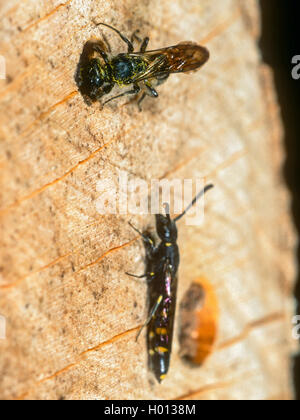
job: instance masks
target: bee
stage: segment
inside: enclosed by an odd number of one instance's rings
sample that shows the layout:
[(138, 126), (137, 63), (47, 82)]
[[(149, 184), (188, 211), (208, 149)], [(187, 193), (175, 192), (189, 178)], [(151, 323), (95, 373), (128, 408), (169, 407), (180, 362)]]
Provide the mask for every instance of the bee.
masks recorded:
[[(75, 75), (75, 80), (77, 85), (87, 104), (91, 105), (93, 102), (98, 101), (105, 95), (109, 94), (115, 85), (124, 88), (131, 85), (131, 88), (116, 96), (111, 97), (104, 102), (103, 105), (113, 100), (126, 95), (135, 95), (142, 91), (142, 94), (138, 102), (139, 110), (142, 102), (146, 95), (157, 98), (158, 94), (155, 88), (166, 80), (171, 73), (178, 73), (191, 71), (197, 69), (205, 64), (209, 58), (209, 51), (204, 47), (192, 42), (183, 42), (173, 46), (150, 51), (146, 51), (150, 39), (147, 37), (142, 40), (134, 33), (130, 40), (125, 37), (122, 33), (112, 26), (102, 23), (98, 23), (97, 26), (102, 25), (107, 27), (116, 32), (119, 36), (127, 45), (127, 53), (121, 53), (117, 55), (112, 55), (110, 46), (105, 37), (105, 42), (97, 39), (88, 41), (84, 46)], [(136, 38), (141, 44), (139, 52), (134, 52), (133, 41)]]
[(148, 232), (142, 233), (132, 225), (130, 225), (142, 238), (144, 242), (146, 257), (146, 272), (140, 276), (128, 273), (125, 273), (131, 277), (140, 278), (146, 278), (149, 288), (149, 316), (137, 335), (137, 339), (145, 326), (147, 326), (147, 337), (148, 359), (149, 368), (154, 374), (159, 383), (165, 378), (169, 368), (172, 346), (173, 331), (175, 314), (177, 289), (177, 274), (180, 260), (179, 249), (177, 243), (177, 229), (176, 224), (197, 201), (202, 196), (214, 186), (210, 183), (195, 197), (187, 208), (178, 216), (172, 220), (169, 213), (169, 205), (165, 203), (166, 214), (156, 214), (156, 230), (161, 242), (156, 246), (153, 236)]

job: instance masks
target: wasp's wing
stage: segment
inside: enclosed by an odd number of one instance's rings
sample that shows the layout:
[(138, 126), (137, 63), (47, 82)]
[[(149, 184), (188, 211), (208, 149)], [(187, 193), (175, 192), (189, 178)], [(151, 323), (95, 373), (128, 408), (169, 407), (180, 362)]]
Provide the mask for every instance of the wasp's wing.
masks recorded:
[(150, 51), (143, 53), (134, 53), (134, 55), (143, 55), (144, 59), (148, 61), (149, 65), (146, 71), (136, 76), (134, 82), (138, 82), (147, 79), (160, 76), (167, 74), (192, 71), (197, 69), (206, 63), (209, 58), (209, 52), (205, 47), (189, 42), (183, 42), (177, 45), (162, 49)]

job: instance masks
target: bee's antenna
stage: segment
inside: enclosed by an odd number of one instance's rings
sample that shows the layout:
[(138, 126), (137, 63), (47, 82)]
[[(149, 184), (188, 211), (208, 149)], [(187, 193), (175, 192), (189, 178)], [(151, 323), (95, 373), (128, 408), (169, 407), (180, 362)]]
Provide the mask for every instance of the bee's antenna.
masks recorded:
[(192, 201), (188, 206), (183, 212), (183, 213), (178, 216), (174, 219), (174, 222), (176, 222), (182, 218), (189, 210), (199, 199), (201, 197), (209, 190), (213, 188), (215, 186), (212, 184), (208, 184), (208, 185), (204, 187), (202, 191), (201, 191), (196, 195)]
[(125, 43), (127, 44), (128, 48), (128, 52), (130, 53), (134, 51), (134, 49), (132, 43), (119, 31), (115, 28), (107, 24), (100, 22), (101, 23), (96, 23), (94, 20), (93, 23), (97, 26), (102, 25), (107, 27), (116, 32)]

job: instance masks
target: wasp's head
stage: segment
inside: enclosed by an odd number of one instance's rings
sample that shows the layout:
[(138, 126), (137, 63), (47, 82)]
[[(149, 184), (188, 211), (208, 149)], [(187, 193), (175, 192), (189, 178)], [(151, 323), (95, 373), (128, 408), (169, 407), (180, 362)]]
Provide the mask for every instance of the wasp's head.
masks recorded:
[(163, 242), (167, 242), (174, 243), (177, 241), (177, 230), (175, 222), (171, 219), (169, 214), (164, 215), (160, 214), (156, 214), (156, 227), (157, 233), (159, 237)]

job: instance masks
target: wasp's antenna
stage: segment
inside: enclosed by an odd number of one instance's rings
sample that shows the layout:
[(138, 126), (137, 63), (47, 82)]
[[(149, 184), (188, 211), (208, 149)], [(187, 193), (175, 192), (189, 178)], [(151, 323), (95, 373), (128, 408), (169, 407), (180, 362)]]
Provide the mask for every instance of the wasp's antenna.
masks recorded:
[(212, 184), (208, 184), (208, 185), (204, 187), (202, 191), (201, 191), (196, 195), (192, 201), (188, 206), (183, 212), (183, 213), (178, 216), (174, 219), (174, 222), (176, 222), (182, 218), (189, 210), (199, 199), (201, 197), (209, 190), (213, 188), (215, 186)]
[(168, 203), (164, 203), (163, 206), (165, 210), (166, 217), (169, 219), (170, 219), (170, 207)]

